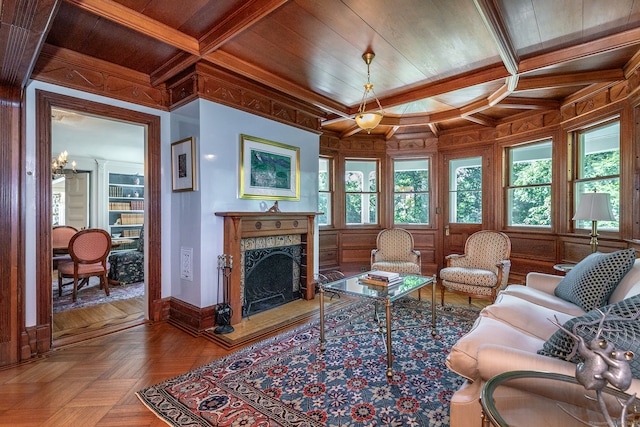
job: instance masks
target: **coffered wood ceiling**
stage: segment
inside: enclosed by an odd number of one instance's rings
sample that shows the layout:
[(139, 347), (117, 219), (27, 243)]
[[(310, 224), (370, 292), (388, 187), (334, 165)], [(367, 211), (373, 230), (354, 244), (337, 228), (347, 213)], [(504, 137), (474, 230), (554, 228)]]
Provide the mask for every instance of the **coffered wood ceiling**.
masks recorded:
[(153, 85), (165, 84), (198, 61), (207, 62), (321, 108), (326, 113), (321, 127), (347, 137), (360, 131), (352, 119), (361, 99), (367, 68), (360, 55), (370, 50), (377, 54), (371, 66), (371, 81), (386, 113), (381, 125), (372, 132), (389, 137), (397, 133), (432, 131), (435, 135), (444, 130), (474, 124), (493, 127), (502, 119), (532, 110), (558, 108), (562, 102), (579, 96), (593, 85), (613, 85), (631, 75), (640, 62), (640, 0), (232, 0), (61, 0), (45, 38), (46, 47), (61, 48), (124, 67), (148, 76)]

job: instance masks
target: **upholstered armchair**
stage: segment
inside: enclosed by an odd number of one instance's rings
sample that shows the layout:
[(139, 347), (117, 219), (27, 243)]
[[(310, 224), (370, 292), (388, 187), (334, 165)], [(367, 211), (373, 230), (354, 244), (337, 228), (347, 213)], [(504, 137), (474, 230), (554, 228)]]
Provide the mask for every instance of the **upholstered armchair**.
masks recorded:
[(123, 285), (132, 283), (136, 283), (144, 281), (144, 230), (141, 228), (139, 237), (136, 241), (136, 249), (132, 250), (117, 252), (112, 253), (109, 257), (110, 270), (108, 276), (111, 283)]
[(494, 303), (499, 290), (506, 287), (511, 264), (509, 259), (511, 250), (511, 243), (509, 237), (501, 232), (486, 230), (474, 233), (467, 239), (463, 255), (453, 254), (446, 257), (446, 267), (440, 270), (440, 277), (442, 282), (441, 295), (441, 304), (444, 304), (444, 297), (445, 289), (452, 292), (469, 296), (470, 301), (472, 297), (486, 299)]
[(421, 256), (420, 252), (414, 249), (414, 240), (412, 235), (407, 230), (400, 228), (384, 229), (378, 234), (376, 242), (377, 248), (372, 250), (371, 255), (371, 270), (376, 270), (401, 273), (421, 275)]

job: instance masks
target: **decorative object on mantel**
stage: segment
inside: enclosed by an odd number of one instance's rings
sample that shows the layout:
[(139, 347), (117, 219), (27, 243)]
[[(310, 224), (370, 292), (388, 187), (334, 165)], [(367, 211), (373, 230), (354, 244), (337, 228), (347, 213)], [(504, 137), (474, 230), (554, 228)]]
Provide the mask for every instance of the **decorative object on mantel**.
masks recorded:
[[(610, 416), (603, 394), (602, 390), (609, 385), (624, 392), (630, 387), (632, 380), (632, 373), (629, 362), (634, 356), (633, 351), (616, 349), (613, 344), (604, 339), (600, 338), (601, 333), (609, 329), (604, 328), (605, 322), (613, 320), (618, 321), (637, 321), (640, 316), (640, 312), (630, 318), (626, 317), (610, 316), (611, 307), (605, 312), (601, 312), (601, 318), (593, 321), (575, 322), (571, 332), (560, 324), (557, 318), (551, 321), (573, 339), (577, 345), (575, 350), (583, 361), (577, 363), (575, 376), (578, 383), (582, 385), (586, 390), (594, 390), (598, 404), (605, 419), (608, 427), (625, 427), (629, 409), (634, 402), (636, 397), (635, 393), (625, 401), (617, 400), (621, 406), (621, 411), (619, 419), (615, 420)], [(594, 324), (598, 322), (596, 337), (587, 342), (577, 333), (578, 328)], [(601, 423), (593, 424), (579, 418), (566, 409), (559, 405), (568, 414), (586, 425), (595, 427)]]
[(610, 194), (606, 193), (596, 193), (596, 190), (590, 193), (582, 193), (573, 220), (587, 220), (592, 222), (592, 230), (590, 236), (590, 243), (593, 254), (598, 250), (598, 242), (597, 221), (615, 221), (610, 202)]
[(281, 212), (278, 205), (278, 201), (275, 201), (273, 206), (267, 210), (267, 212), (276, 213)]
[(218, 291), (220, 288), (220, 277), (222, 274), (223, 282), (223, 303), (218, 304), (216, 311), (216, 322), (219, 326), (213, 331), (217, 334), (225, 334), (233, 332), (234, 328), (231, 325), (232, 309), (229, 303), (229, 282), (232, 270), (233, 256), (231, 255), (222, 254), (218, 256)]

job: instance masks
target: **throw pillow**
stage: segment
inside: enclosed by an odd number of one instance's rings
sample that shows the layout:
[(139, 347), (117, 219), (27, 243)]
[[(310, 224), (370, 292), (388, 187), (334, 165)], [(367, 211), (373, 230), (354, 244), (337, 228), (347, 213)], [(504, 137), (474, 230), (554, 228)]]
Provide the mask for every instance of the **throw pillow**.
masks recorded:
[[(630, 362), (631, 371), (634, 378), (640, 378), (640, 321), (636, 317), (640, 311), (640, 295), (636, 295), (616, 303), (606, 306), (598, 310), (594, 309), (581, 316), (573, 318), (564, 323), (563, 327), (581, 337), (587, 342), (595, 339), (602, 314), (611, 308), (610, 312), (607, 317), (613, 319), (604, 321), (602, 331), (599, 337), (612, 344), (615, 349), (624, 351), (631, 350), (635, 356)], [(542, 349), (537, 352), (539, 354), (578, 363), (580, 359), (576, 352), (577, 343), (564, 330), (558, 329), (544, 344)], [(620, 318), (627, 318), (636, 320), (620, 320)]]
[(578, 305), (585, 311), (589, 311), (595, 308), (601, 307), (608, 302), (609, 297), (623, 277), (631, 268), (635, 260), (635, 249), (631, 248), (606, 254), (597, 252), (589, 255), (568, 272), (555, 289), (555, 296)]

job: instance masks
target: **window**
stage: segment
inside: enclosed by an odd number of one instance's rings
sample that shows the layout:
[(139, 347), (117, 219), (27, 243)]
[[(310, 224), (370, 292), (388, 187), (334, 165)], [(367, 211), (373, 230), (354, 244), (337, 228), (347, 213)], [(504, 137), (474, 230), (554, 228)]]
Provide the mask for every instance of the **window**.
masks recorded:
[(394, 223), (399, 224), (429, 224), (429, 159), (416, 159), (414, 160), (394, 160), (393, 164), (394, 170)]
[[(606, 229), (617, 230), (619, 225), (620, 179), (620, 122), (618, 118), (576, 132), (575, 139), (577, 144), (576, 167), (576, 178), (574, 183), (575, 197), (574, 212), (579, 203), (581, 193), (596, 191), (600, 193), (609, 193), (614, 216), (617, 220), (608, 222), (604, 221), (597, 223), (600, 229)], [(591, 221), (576, 221), (576, 228), (591, 229)]]
[(507, 225), (512, 226), (551, 227), (551, 194), (552, 172), (552, 140), (547, 140), (539, 142), (515, 147), (508, 149), (508, 166), (507, 201)]
[(470, 158), (454, 159), (449, 162), (449, 221), (452, 223), (462, 223), (477, 224), (482, 223), (482, 157), (474, 157)]
[(320, 157), (319, 162), (318, 187), (319, 194), (318, 195), (318, 211), (324, 214), (317, 216), (318, 224), (326, 226), (332, 224), (332, 218), (331, 214), (332, 206), (332, 194), (331, 190), (333, 186), (331, 180), (332, 173), (330, 168), (332, 164), (330, 158)]
[(347, 160), (345, 163), (345, 189), (346, 223), (349, 225), (362, 224), (377, 224), (378, 220), (378, 190), (377, 181), (378, 165), (376, 160)]

